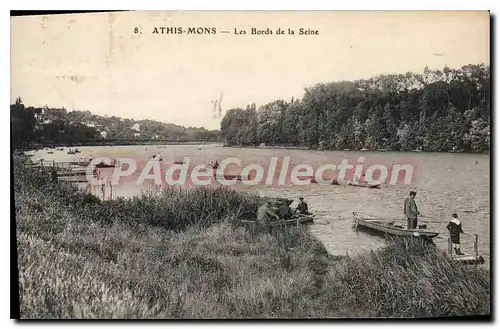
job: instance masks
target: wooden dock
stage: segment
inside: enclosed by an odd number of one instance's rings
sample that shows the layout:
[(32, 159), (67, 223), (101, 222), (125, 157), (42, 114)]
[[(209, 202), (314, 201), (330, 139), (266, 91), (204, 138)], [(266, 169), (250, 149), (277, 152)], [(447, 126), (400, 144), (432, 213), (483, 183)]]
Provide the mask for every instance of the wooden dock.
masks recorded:
[(89, 163), (70, 161), (48, 161), (40, 160), (40, 163), (35, 163), (32, 165), (42, 171), (49, 173), (55, 170), (57, 174), (57, 180), (60, 181), (75, 183), (83, 183), (84, 187), (93, 194), (103, 199), (103, 201), (107, 199), (113, 199), (113, 186), (111, 180), (101, 177), (93, 177), (97, 181), (92, 184), (87, 178), (87, 172)]
[(473, 265), (484, 264), (485, 262), (484, 258), (480, 255), (479, 256), (478, 247), (478, 235), (474, 233), (474, 245), (473, 243), (474, 254), (470, 254), (464, 253), (463, 255), (459, 255), (453, 254), (453, 248), (452, 244), (451, 239), (452, 238), (448, 237), (448, 253), (451, 259), (456, 262), (461, 263), (465, 265)]
[(55, 170), (59, 180), (82, 183), (87, 183), (87, 169), (82, 162), (58, 161), (48, 161), (40, 160), (40, 162), (34, 164), (34, 166), (40, 168), (40, 170), (45, 170), (50, 171)]

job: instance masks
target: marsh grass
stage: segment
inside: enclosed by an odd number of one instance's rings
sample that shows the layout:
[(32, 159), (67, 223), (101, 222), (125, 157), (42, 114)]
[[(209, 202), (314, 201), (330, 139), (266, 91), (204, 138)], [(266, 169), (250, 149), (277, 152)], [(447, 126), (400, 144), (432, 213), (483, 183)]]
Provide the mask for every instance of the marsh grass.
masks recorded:
[(340, 260), (328, 254), (323, 245), (304, 229), (293, 227), (274, 231), (270, 234), (250, 231), (237, 225), (238, 220), (256, 210), (259, 198), (253, 195), (223, 189), (167, 190), (131, 199), (103, 202), (68, 185), (52, 183), (41, 175), (26, 169), (19, 159), (15, 164), (15, 196), (21, 307), (21, 318), (295, 318), (320, 317), (422, 317), (489, 314), (490, 288), (488, 271), (452, 263), (433, 247), (418, 241), (393, 241), (382, 250)]

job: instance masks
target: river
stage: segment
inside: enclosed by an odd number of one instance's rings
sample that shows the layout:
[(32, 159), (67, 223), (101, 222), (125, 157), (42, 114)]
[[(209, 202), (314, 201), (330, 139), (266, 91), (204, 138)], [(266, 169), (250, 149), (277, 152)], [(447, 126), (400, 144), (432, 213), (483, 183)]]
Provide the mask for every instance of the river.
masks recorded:
[[(259, 163), (265, 167), (271, 157), (282, 159), (287, 156), (291, 158), (290, 165), (309, 164), (316, 166), (327, 163), (338, 163), (343, 159), (351, 159), (351, 163), (356, 164), (356, 160), (363, 156), (366, 169), (371, 164), (381, 164), (389, 166), (395, 163), (411, 164), (414, 168), (413, 178), (409, 184), (395, 184), (383, 183), (380, 189), (372, 189), (343, 186), (312, 184), (298, 187), (290, 184), (284, 186), (259, 184), (251, 186), (238, 184), (233, 188), (255, 191), (263, 196), (282, 196), (296, 199), (300, 196), (304, 197), (311, 211), (317, 214), (316, 223), (310, 226), (310, 231), (322, 241), (330, 253), (337, 255), (352, 254), (380, 247), (385, 243), (385, 239), (360, 232), (356, 233), (352, 228), (352, 212), (360, 212), (388, 218), (400, 219), (403, 224), (403, 202), (410, 190), (415, 190), (417, 194), (416, 201), (420, 212), (427, 217), (420, 219), (419, 224), (427, 224), (429, 228), (443, 233), (434, 240), (441, 249), (447, 248), (446, 224), (451, 218), (452, 213), (457, 213), (467, 234), (479, 234), (479, 250), (489, 265), (490, 239), (490, 154), (478, 154), (405, 152), (321, 151), (311, 150), (248, 148), (228, 148), (217, 145), (136, 145), (132, 146), (115, 146), (81, 147), (82, 154), (68, 155), (66, 151), (55, 151), (50, 155), (46, 149), (35, 152), (33, 159), (64, 161), (76, 160), (91, 155), (95, 158), (104, 156), (111, 157), (133, 158), (139, 161), (138, 171), (113, 188), (113, 195), (128, 197), (139, 194), (150, 186), (137, 186), (133, 181), (138, 177), (143, 166), (152, 154), (161, 153), (164, 165), (170, 164), (180, 156), (191, 159), (190, 169), (197, 164), (202, 164), (215, 159), (222, 160), (233, 156), (242, 160), (242, 165)], [(462, 251), (473, 253), (473, 239), (463, 235)], [(106, 169), (110, 174), (112, 169)]]

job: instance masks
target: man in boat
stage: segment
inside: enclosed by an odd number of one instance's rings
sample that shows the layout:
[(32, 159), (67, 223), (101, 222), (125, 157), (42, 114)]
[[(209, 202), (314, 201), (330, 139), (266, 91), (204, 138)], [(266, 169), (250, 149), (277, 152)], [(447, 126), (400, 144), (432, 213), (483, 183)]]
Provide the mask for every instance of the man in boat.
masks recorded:
[(303, 197), (299, 197), (299, 203), (295, 211), (298, 211), (299, 213), (300, 214), (305, 215), (309, 214), (308, 210), (308, 206), (306, 202), (304, 202), (304, 198)]
[(458, 216), (455, 212), (453, 215), (452, 213), (452, 218), (446, 227), (450, 233), (450, 236), (453, 247), (457, 255), (464, 255), (460, 250), (460, 234), (463, 233), (461, 222), (458, 220)]
[(417, 229), (418, 215), (420, 215), (414, 199), (416, 195), (416, 192), (412, 191), (410, 191), (409, 195), (410, 196), (405, 199), (404, 204), (404, 212), (407, 219), (407, 229)]
[(279, 217), (284, 220), (288, 220), (292, 218), (293, 214), (293, 211), (290, 205), (293, 201), (289, 200), (287, 200), (279, 207), (278, 211)]
[(269, 226), (271, 218), (271, 217), (275, 218), (279, 221), (279, 216), (274, 213), (270, 208), (270, 204), (268, 201), (264, 201), (260, 207), (258, 208), (257, 215), (257, 225), (261, 227), (264, 227)]

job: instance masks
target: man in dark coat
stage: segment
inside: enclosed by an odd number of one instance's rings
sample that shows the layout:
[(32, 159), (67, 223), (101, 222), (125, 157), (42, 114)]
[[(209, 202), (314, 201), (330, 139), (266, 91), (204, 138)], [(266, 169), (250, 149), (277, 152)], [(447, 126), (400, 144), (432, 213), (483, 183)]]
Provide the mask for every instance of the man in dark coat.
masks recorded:
[(447, 227), (450, 233), (451, 242), (452, 242), (454, 249), (457, 255), (464, 255), (460, 250), (460, 234), (463, 233), (461, 222), (458, 220), (458, 216), (455, 212), (452, 216), (452, 218), (448, 224)]
[(291, 200), (287, 200), (284, 204), (279, 207), (278, 212), (280, 218), (286, 220), (287, 220), (291, 219), (293, 215), (293, 211), (290, 205), (292, 202)]
[(416, 192), (412, 191), (410, 191), (409, 196), (404, 201), (404, 210), (405, 216), (407, 219), (407, 229), (416, 229), (417, 227), (419, 212), (414, 199), (416, 195)]
[(299, 197), (299, 204), (296, 209), (297, 210), (294, 210), (299, 212), (299, 214), (307, 215), (308, 213), (308, 206), (306, 202), (304, 202), (304, 198), (303, 197)]

